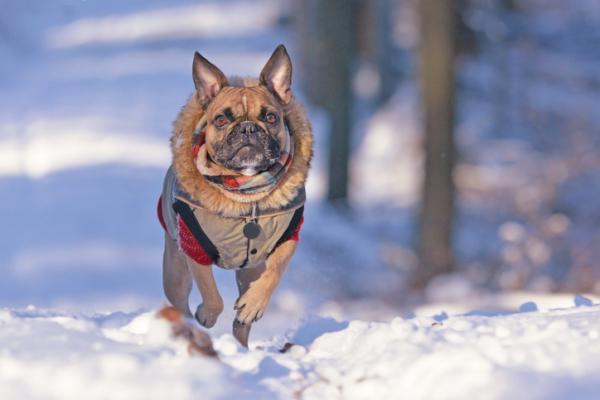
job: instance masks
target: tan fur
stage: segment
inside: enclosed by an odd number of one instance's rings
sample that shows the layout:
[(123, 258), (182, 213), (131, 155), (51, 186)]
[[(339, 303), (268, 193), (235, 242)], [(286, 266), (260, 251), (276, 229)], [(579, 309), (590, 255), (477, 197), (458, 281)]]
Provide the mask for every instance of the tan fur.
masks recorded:
[[(227, 217), (234, 217), (242, 215), (247, 215), (251, 212), (252, 202), (256, 202), (259, 209), (273, 209), (286, 205), (294, 199), (305, 183), (313, 152), (313, 140), (312, 129), (303, 108), (293, 97), (287, 105), (282, 106), (290, 130), (293, 134), (295, 147), (293, 161), (287, 173), (272, 192), (252, 194), (235, 194), (218, 188), (208, 183), (199, 172), (194, 164), (192, 153), (192, 137), (194, 128), (203, 115), (204, 111), (196, 96), (192, 95), (174, 123), (174, 127), (171, 142), (174, 170), (181, 187), (195, 200), (211, 211)], [(224, 88), (214, 101), (226, 101), (234, 96), (239, 99), (240, 92), (238, 88), (247, 88), (247, 108), (253, 107), (251, 94), (255, 96), (268, 95), (268, 91), (264, 86), (260, 86), (257, 80), (248, 78), (235, 78), (230, 80), (230, 85)], [(226, 95), (231, 91), (231, 96)]]

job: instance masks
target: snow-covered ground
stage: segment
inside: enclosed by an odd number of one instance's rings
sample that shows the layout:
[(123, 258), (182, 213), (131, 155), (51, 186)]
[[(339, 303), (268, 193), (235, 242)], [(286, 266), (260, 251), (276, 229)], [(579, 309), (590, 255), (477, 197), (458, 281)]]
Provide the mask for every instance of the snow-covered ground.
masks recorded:
[(347, 399), (596, 399), (600, 384), (597, 371), (600, 366), (600, 306), (591, 304), (591, 300), (579, 296), (572, 307), (540, 311), (534, 302), (524, 303), (519, 312), (478, 313), (452, 315), (442, 312), (434, 316), (397, 317), (388, 322), (338, 321), (330, 317), (313, 317), (302, 322), (299, 328), (265, 341), (253, 341), (250, 350), (242, 349), (229, 333), (213, 338), (220, 359), (188, 356), (186, 341), (171, 338), (169, 324), (156, 318), (154, 312), (100, 314), (88, 316), (38, 309), (0, 310), (0, 393), (1, 399), (161, 399), (166, 398), (189, 399), (258, 398)]
[[(460, 255), (470, 256), (466, 272), (433, 281), (422, 305), (402, 292), (403, 277), (416, 265), (410, 246), (420, 171), (416, 91), (413, 84), (403, 84), (390, 103), (367, 120), (353, 162), (353, 200), (357, 206), (351, 218), (321, 203), (324, 185), (325, 119), (316, 109), (308, 109), (317, 134), (316, 158), (308, 186), (309, 201), (300, 247), (265, 317), (253, 328), (249, 352), (240, 348), (229, 334), (237, 292), (231, 272), (216, 271), (227, 309), (211, 332), (220, 361), (188, 356), (184, 344), (170, 338), (166, 323), (153, 317), (164, 302), (160, 278), (162, 232), (155, 218), (156, 201), (169, 159), (168, 141), (170, 124), (192, 88), (190, 69), (193, 52), (199, 50), (229, 74), (256, 75), (277, 43), (284, 42), (295, 59), (294, 42), (286, 25), (285, 2), (275, 0), (183, 1), (55, 1), (4, 2), (0, 18), (0, 214), (3, 226), (0, 238), (0, 399), (163, 398), (299, 398), (314, 399), (381, 398), (476, 398), (591, 399), (600, 389), (599, 308), (580, 297), (525, 292), (493, 295), (486, 289), (492, 281), (507, 289), (529, 278), (529, 288), (543, 290), (553, 287), (541, 272), (547, 260), (569, 250), (585, 269), (594, 264), (594, 201), (587, 201), (594, 192), (581, 190), (595, 180), (593, 172), (578, 181), (575, 169), (564, 176), (566, 180), (557, 205), (535, 202), (540, 209), (551, 208), (548, 219), (529, 207), (532, 200), (545, 199), (545, 185), (561, 159), (523, 145), (520, 129), (499, 139), (487, 137), (493, 109), (472, 95), (466, 103), (471, 113), (460, 121), (459, 142), (466, 151), (457, 172), (461, 211), (457, 243)], [(472, 81), (485, 86), (493, 72), (486, 68), (487, 56), (462, 68)], [(586, 58), (575, 70), (584, 73), (598, 61)], [(515, 65), (526, 64), (528, 54), (515, 52)], [(596, 166), (591, 155), (572, 157)], [(297, 344), (284, 353), (278, 352), (288, 341)], [(538, 98), (548, 88), (536, 85)], [(473, 21), (486, 21), (482, 13), (473, 16)], [(585, 100), (579, 112), (585, 113), (590, 102)], [(192, 307), (200, 301), (194, 293)]]

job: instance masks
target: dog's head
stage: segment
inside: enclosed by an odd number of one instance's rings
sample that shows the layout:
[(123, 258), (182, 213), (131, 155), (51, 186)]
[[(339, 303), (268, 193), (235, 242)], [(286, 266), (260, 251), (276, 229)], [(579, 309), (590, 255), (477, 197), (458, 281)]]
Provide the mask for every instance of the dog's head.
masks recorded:
[(195, 53), (193, 64), (193, 76), (198, 100), (205, 108), (206, 123), (205, 138), (208, 154), (212, 160), (226, 168), (247, 175), (252, 175), (267, 169), (278, 161), (286, 133), (283, 108), (291, 99), (291, 81), (292, 67), (290, 58), (284, 46), (280, 45), (276, 49), (264, 67), (260, 75), (259, 85), (248, 87), (230, 86), (223, 72), (198, 53)]

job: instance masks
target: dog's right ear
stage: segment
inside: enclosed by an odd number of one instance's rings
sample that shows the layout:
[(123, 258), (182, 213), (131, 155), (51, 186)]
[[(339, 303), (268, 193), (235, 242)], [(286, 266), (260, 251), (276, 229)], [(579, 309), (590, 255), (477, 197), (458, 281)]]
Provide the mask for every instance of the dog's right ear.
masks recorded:
[(215, 97), (222, 88), (228, 84), (227, 79), (221, 70), (197, 52), (195, 52), (193, 62), (193, 78), (198, 98), (202, 104), (206, 104), (210, 100)]

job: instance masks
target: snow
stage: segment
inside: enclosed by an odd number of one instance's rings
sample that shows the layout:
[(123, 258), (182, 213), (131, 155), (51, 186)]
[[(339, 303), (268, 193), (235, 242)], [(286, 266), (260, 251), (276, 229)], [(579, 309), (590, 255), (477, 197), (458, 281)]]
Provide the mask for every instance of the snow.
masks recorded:
[(145, 398), (192, 398), (200, 390), (209, 398), (222, 398), (236, 389), (231, 385), (216, 385), (212, 383), (223, 379), (224, 368), (211, 359), (187, 357), (184, 344), (169, 341), (169, 328), (165, 322), (154, 319), (150, 312), (133, 316), (117, 313), (88, 318), (80, 316), (63, 314), (31, 307), (24, 310), (3, 310), (0, 314), (0, 397), (4, 399), (78, 399), (83, 398), (98, 399), (107, 398), (122, 399)]
[[(600, 298), (590, 295), (543, 293), (571, 267), (570, 257), (590, 269), (597, 264), (597, 190), (599, 177), (594, 147), (598, 115), (593, 109), (598, 61), (593, 52), (566, 53), (574, 36), (577, 49), (587, 43), (572, 28), (578, 12), (591, 16), (586, 29), (592, 38), (600, 8), (591, 0), (567, 6), (553, 1), (552, 19), (534, 18), (531, 36), (543, 33), (552, 39), (552, 48), (506, 47), (461, 64), (461, 85), (465, 86), (457, 137), (462, 158), (456, 172), (460, 211), (456, 245), (465, 270), (435, 279), (417, 301), (401, 289), (405, 277), (417, 264), (411, 245), (421, 171), (417, 89), (413, 83), (403, 84), (387, 106), (362, 120), (365, 134), (356, 140), (352, 167), (352, 217), (321, 203), (325, 192), (325, 114), (308, 107), (317, 137), (316, 156), (307, 189), (309, 198), (301, 244), (263, 320), (253, 328), (249, 350), (242, 349), (230, 334), (237, 291), (231, 271), (215, 271), (226, 309), (211, 333), (220, 360), (188, 356), (185, 343), (171, 337), (167, 324), (153, 317), (164, 301), (161, 284), (162, 233), (155, 216), (156, 201), (169, 159), (169, 126), (193, 87), (190, 71), (193, 52), (197, 49), (229, 74), (256, 75), (276, 45), (283, 42), (297, 60), (282, 3), (274, 0), (201, 2), (144, 0), (7, 2), (0, 16), (0, 217), (3, 227), (0, 244), (0, 399), (192, 399), (272, 398), (335, 399), (513, 399), (597, 399), (600, 361)], [(394, 42), (406, 49), (416, 46), (415, 14), (403, 9)], [(509, 31), (484, 13), (471, 18), (495, 40)], [(541, 111), (580, 116), (582, 121), (563, 121), (534, 119)], [(506, 89), (507, 106), (499, 112), (496, 108), (496, 89)], [(506, 59), (511, 68), (503, 75), (497, 60)], [(597, 273), (586, 282), (598, 292)], [(556, 152), (571, 131), (571, 144)], [(415, 76), (408, 65), (405, 83)], [(194, 291), (191, 306), (201, 301)], [(497, 292), (491, 288), (522, 290)]]
[[(352, 399), (453, 399), (468, 398), (497, 399), (526, 398), (531, 399), (596, 398), (598, 387), (597, 371), (600, 366), (600, 306), (579, 297), (572, 300), (581, 305), (543, 311), (519, 311), (486, 315), (478, 313), (394, 318), (387, 322), (337, 321), (329, 317), (313, 317), (285, 335), (252, 343), (249, 350), (243, 349), (229, 333), (214, 337), (214, 345), (220, 360), (188, 356), (185, 341), (171, 338), (169, 325), (151, 312), (125, 314), (120, 312), (89, 316), (34, 308), (0, 310), (0, 393), (2, 399), (23, 398), (66, 399), (197, 398), (200, 393), (204, 399), (236, 398), (241, 392), (254, 398)], [(287, 340), (294, 344), (284, 352), (280, 351)]]
[[(118, 17), (85, 18), (50, 31), (47, 38), (49, 46), (53, 48), (75, 47), (89, 44), (158, 39), (162, 40), (217, 36), (222, 37), (231, 36), (235, 37), (246, 33), (251, 30), (255, 32), (268, 28), (276, 22), (281, 13), (277, 2), (262, 2), (262, 12), (256, 13), (257, 5), (238, 1), (225, 4), (212, 3), (214, 4), (187, 5), (157, 10), (134, 13)], [(229, 19), (222, 18), (223, 14), (228, 14)], [(231, 23), (232, 18), (236, 23)]]
[[(23, 175), (34, 178), (39, 178), (54, 172), (76, 167), (80, 167), (108, 163), (121, 163), (137, 166), (164, 166), (170, 163), (170, 153), (163, 143), (156, 140), (150, 140), (120, 132), (106, 132), (97, 121), (79, 121), (74, 120), (56, 122), (47, 120), (31, 121), (29, 125), (20, 128), (20, 133), (29, 136), (29, 140), (25, 142), (13, 139), (9, 139), (0, 143), (0, 176)], [(52, 146), (55, 150), (48, 154), (47, 149)], [(127, 151), (131, 148), (136, 148), (135, 152)], [(74, 153), (73, 148), (81, 149)], [(102, 135), (100, 140), (97, 135)]]

